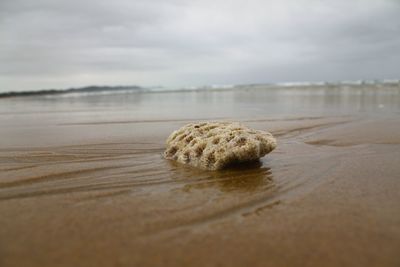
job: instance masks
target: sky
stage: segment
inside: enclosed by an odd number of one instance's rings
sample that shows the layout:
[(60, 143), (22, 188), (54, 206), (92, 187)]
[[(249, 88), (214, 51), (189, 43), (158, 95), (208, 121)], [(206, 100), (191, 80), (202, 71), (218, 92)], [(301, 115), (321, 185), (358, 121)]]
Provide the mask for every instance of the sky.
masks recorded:
[(400, 79), (400, 0), (230, 0), (106, 0), (0, 0), (0, 91), (19, 91), (58, 88), (66, 88), (90, 85), (127, 85), (181, 87), (221, 84), (238, 84), (284, 82), (357, 80), (364, 79)]

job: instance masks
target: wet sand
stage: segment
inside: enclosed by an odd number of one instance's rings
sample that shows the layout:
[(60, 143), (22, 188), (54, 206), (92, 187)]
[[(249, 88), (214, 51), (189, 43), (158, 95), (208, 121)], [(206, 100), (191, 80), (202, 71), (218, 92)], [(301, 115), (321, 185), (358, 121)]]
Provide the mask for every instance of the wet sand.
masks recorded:
[[(400, 88), (335, 90), (324, 88), (281, 89), (273, 92), (257, 88), (239, 92), (184, 92), (128, 95), (10, 99), (0, 101), (0, 266), (400, 266)], [(271, 131), (278, 140), (278, 148), (260, 161), (217, 172), (207, 172), (180, 165), (162, 158), (165, 139), (171, 131), (189, 122), (209, 119), (237, 120), (257, 129)]]

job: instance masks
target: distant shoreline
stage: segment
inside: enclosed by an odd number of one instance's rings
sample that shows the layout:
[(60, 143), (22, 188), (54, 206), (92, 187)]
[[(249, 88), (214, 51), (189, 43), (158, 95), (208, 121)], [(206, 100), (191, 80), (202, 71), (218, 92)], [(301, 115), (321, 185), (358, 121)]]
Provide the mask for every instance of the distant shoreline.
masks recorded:
[(31, 96), (54, 95), (74, 93), (81, 93), (88, 92), (86, 93), (99, 92), (106, 92), (130, 90), (135, 91), (143, 90), (144, 88), (137, 86), (88, 86), (86, 87), (76, 88), (64, 89), (66, 90), (58, 89), (49, 89), (34, 91), (9, 92), (4, 93), (0, 93), (0, 98), (16, 97)]
[(89, 86), (77, 88), (61, 89), (47, 89), (35, 91), (15, 91), (0, 93), (0, 98), (22, 97), (37, 96), (58, 95), (74, 93), (88, 93), (115, 92), (124, 91), (157, 93), (186, 92), (196, 92), (205, 90), (210, 91), (250, 89), (266, 88), (270, 89), (279, 88), (300, 88), (309, 87), (318, 88), (323, 87), (340, 88), (357, 87), (355, 88), (366, 87), (379, 87), (380, 85), (393, 86), (397, 87), (400, 86), (400, 80), (362, 80), (358, 81), (326, 82), (314, 82), (272, 83), (225, 85), (214, 85), (194, 87), (170, 88), (171, 89), (160, 87), (151, 88), (136, 86)]

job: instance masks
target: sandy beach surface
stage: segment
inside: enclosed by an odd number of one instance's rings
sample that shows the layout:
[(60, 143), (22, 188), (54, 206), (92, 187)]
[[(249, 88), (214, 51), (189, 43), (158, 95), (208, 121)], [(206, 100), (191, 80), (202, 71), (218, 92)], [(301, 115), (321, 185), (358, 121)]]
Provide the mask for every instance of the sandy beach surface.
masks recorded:
[[(400, 86), (367, 86), (276, 88), (251, 87), (238, 90), (216, 90), (200, 92), (132, 93), (101, 95), (79, 95), (23, 97), (0, 99), (0, 266), (299, 266), (400, 266)], [(216, 172), (208, 172), (180, 165), (162, 158), (165, 140), (172, 131), (190, 122), (207, 120), (226, 120), (239, 121), (250, 127), (272, 132), (278, 141), (277, 149), (259, 161)]]

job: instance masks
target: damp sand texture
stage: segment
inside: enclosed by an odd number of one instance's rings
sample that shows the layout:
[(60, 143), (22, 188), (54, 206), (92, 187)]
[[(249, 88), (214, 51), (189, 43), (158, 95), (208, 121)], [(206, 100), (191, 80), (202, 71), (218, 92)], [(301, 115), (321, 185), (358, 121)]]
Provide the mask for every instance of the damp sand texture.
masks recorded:
[[(0, 266), (287, 266), (400, 266), (400, 134), (400, 96), (398, 87), (360, 87), (344, 90), (321, 87), (316, 88), (264, 89), (237, 91), (184, 92), (101, 95), (45, 98), (41, 97), (0, 99)], [(203, 171), (164, 159), (165, 141), (171, 132), (191, 122), (207, 120), (236, 120), (251, 128), (270, 131), (279, 141), (277, 148), (259, 161), (215, 172)]]

